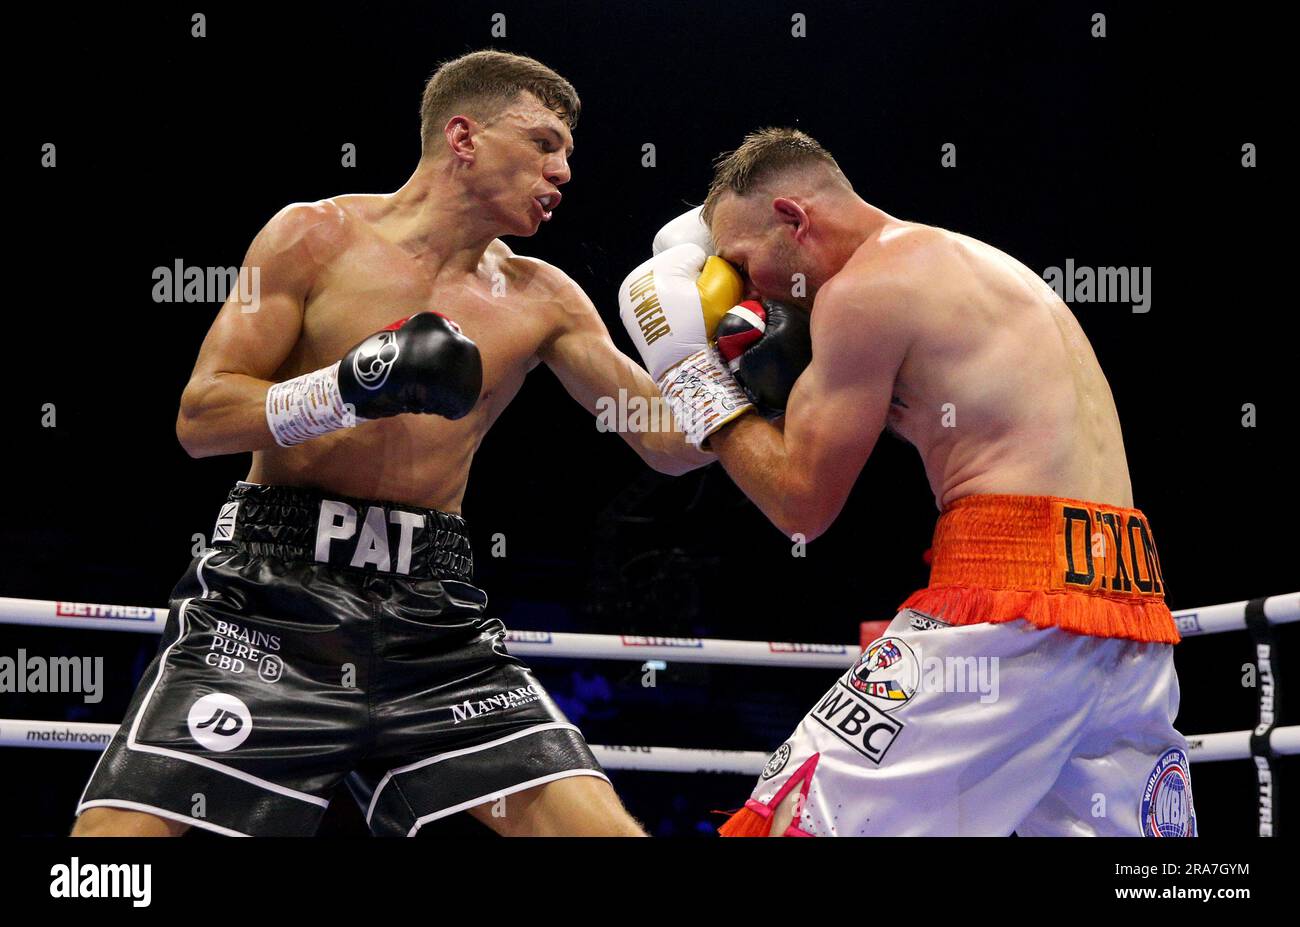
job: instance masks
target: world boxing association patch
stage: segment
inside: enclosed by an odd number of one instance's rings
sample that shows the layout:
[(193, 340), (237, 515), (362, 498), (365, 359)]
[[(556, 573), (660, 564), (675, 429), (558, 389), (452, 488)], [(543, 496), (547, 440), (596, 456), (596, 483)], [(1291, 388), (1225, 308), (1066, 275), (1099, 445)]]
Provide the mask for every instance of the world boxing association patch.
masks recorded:
[(1197, 835), (1188, 759), (1181, 748), (1170, 748), (1160, 757), (1148, 778), (1143, 794), (1140, 811), (1143, 833), (1146, 837), (1193, 837)]
[(886, 637), (873, 642), (858, 660), (844, 681), (853, 690), (884, 711), (892, 711), (904, 705), (917, 691), (920, 680), (920, 664), (915, 654), (907, 643), (898, 637)]

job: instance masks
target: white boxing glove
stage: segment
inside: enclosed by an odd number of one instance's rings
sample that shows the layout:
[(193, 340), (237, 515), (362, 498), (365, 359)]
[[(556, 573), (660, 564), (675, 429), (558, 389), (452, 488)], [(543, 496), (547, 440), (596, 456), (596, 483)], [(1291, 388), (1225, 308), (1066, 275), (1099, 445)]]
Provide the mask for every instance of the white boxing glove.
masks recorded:
[(649, 372), (673, 410), (691, 443), (702, 448), (709, 435), (753, 407), (710, 341), (720, 318), (742, 297), (742, 283), (735, 269), (719, 258), (707, 255), (697, 244), (685, 243), (669, 248), (642, 264), (625, 279), (619, 291), (620, 316)]
[(653, 254), (657, 255), (670, 248), (683, 243), (693, 243), (702, 249), (706, 255), (716, 255), (716, 249), (709, 230), (702, 217), (702, 205), (677, 217), (662, 227), (656, 235), (653, 242)]

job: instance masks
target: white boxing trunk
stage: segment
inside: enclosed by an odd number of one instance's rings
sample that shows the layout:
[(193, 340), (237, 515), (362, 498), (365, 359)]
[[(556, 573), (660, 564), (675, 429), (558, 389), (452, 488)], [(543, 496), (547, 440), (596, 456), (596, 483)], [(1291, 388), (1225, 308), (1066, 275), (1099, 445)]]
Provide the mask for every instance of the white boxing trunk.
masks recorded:
[(770, 759), (746, 806), (789, 836), (1075, 835), (1196, 836), (1186, 740), (1173, 726), (1180, 699), (1171, 645), (1082, 635), (1018, 622), (954, 626), (906, 608), (835, 683)]

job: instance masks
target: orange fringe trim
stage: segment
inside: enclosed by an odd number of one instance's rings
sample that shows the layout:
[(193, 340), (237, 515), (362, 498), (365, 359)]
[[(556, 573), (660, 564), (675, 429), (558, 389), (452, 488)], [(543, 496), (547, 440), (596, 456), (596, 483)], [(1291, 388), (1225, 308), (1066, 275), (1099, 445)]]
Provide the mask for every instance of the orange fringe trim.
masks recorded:
[(1120, 601), (1104, 596), (1071, 591), (1052, 592), (1040, 590), (996, 590), (960, 585), (926, 587), (913, 593), (902, 605), (955, 625), (1008, 622), (1022, 618), (1038, 628), (1058, 627), (1070, 632), (1094, 636), (1176, 644), (1181, 640), (1168, 608), (1162, 600)]
[(769, 835), (771, 820), (748, 808), (742, 808), (729, 818), (718, 830), (721, 837), (765, 837)]

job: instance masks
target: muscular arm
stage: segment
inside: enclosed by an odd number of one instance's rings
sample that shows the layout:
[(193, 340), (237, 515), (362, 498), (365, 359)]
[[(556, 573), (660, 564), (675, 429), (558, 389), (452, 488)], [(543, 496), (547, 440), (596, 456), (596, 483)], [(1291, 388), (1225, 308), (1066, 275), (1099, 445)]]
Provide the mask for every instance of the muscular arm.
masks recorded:
[(711, 436), (710, 444), (733, 480), (784, 534), (811, 540), (823, 533), (836, 518), (885, 425), (892, 389), (909, 341), (904, 291), (897, 287), (838, 278), (827, 284), (817, 296), (811, 323), (813, 358), (791, 392), (782, 430), (755, 415), (744, 416)]
[(542, 349), (540, 357), (554, 372), (570, 395), (594, 415), (599, 412), (597, 403), (603, 396), (617, 401), (620, 390), (626, 390), (627, 398), (642, 397), (648, 408), (660, 407), (651, 422), (673, 422), (672, 430), (619, 431), (621, 436), (654, 470), (672, 475), (679, 475), (712, 462), (715, 456), (697, 450), (687, 443), (663, 401), (657, 387), (642, 367), (618, 351), (596, 310), (580, 287), (567, 280), (557, 294), (561, 306), (562, 318), (558, 332)]
[(231, 298), (226, 301), (205, 338), (190, 379), (183, 392), (176, 425), (177, 438), (190, 456), (201, 457), (258, 450), (275, 446), (265, 415), (266, 393), (274, 381), (270, 379), (296, 345), (301, 329), (305, 301), (331, 237), (338, 234), (338, 216), (334, 206), (297, 204), (280, 211), (255, 238), (245, 258), (241, 272), (259, 268), (259, 291), (255, 311)]

